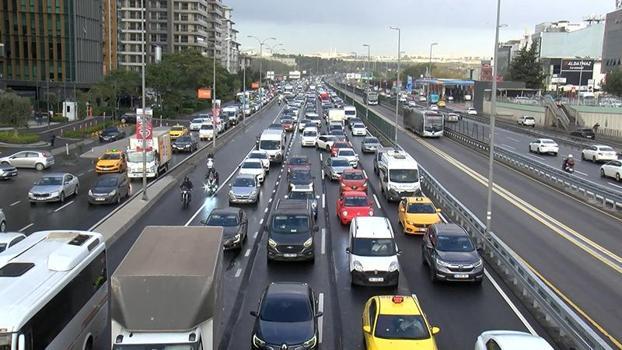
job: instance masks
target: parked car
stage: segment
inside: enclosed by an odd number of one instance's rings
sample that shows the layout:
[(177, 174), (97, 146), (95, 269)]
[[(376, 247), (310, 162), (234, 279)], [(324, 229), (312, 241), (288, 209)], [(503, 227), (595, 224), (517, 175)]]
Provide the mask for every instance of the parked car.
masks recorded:
[(603, 177), (608, 177), (615, 178), (618, 182), (622, 181), (622, 161), (618, 160), (613, 160), (601, 166), (600, 171), (600, 175)]
[(244, 210), (240, 208), (230, 207), (228, 208), (219, 208), (213, 209), (208, 218), (203, 221), (204, 226), (217, 226), (223, 228), (223, 247), (225, 250), (234, 249), (241, 249), (247, 238), (248, 228), (248, 219)]
[(444, 280), (445, 281), (471, 281), (481, 285), (484, 273), (483, 261), (476, 246), (466, 231), (456, 224), (433, 224), (426, 232), (422, 241), (422, 249), (423, 263), (429, 267), (429, 274), (432, 281)]
[(539, 154), (550, 154), (556, 156), (559, 151), (559, 147), (557, 143), (551, 139), (537, 139), (529, 143), (529, 152), (535, 152)]
[(28, 197), (31, 204), (34, 204), (38, 202), (59, 202), (64, 203), (66, 198), (72, 195), (77, 195), (79, 190), (79, 181), (77, 176), (67, 173), (52, 173), (44, 176), (35, 183), (28, 193)]
[(120, 204), (123, 199), (130, 197), (130, 185), (128, 177), (124, 174), (106, 174), (97, 178), (95, 183), (88, 192), (88, 201), (90, 205), (97, 204), (108, 204), (113, 203)]
[(0, 158), (0, 164), (6, 165), (10, 165), (16, 168), (33, 168), (39, 171), (41, 171), (54, 165), (55, 161), (54, 156), (50, 152), (46, 151), (22, 151), (9, 156)]
[(107, 127), (99, 133), (99, 141), (102, 142), (111, 142), (123, 139), (126, 135), (125, 132), (116, 127)]
[(536, 124), (535, 119), (534, 117), (524, 115), (526, 116), (522, 116), (517, 120), (517, 124), (523, 126), (529, 126), (533, 128), (534, 128)]
[(526, 332), (502, 330), (496, 330), (494, 331), (485, 331), (478, 336), (474, 349), (477, 350), (487, 350), (491, 349), (498, 350), (516, 350), (520, 349), (539, 350), (553, 350), (553, 348), (547, 341), (540, 337)]
[(259, 191), (260, 184), (256, 177), (256, 176), (248, 174), (238, 174), (230, 184), (229, 199), (229, 203), (250, 203), (257, 204), (258, 200), (260, 196), (260, 189)]
[(593, 129), (589, 128), (581, 128), (573, 131), (569, 134), (572, 136), (589, 139), (594, 140), (596, 136)]
[(17, 176), (18, 174), (17, 168), (7, 163), (2, 163), (4, 164), (0, 164), (0, 180), (6, 180)]
[(25, 235), (21, 233), (17, 233), (13, 232), (7, 233), (4, 231), (0, 230), (0, 253), (1, 253), (14, 246), (26, 238), (26, 235)]
[(194, 135), (190, 134), (179, 137), (172, 142), (172, 152), (187, 152), (191, 153), (197, 150), (199, 145), (198, 141)]
[(581, 156), (582, 160), (590, 160), (594, 162), (601, 162), (601, 161), (605, 162), (618, 159), (617, 153), (614, 149), (609, 146), (605, 145), (592, 145), (582, 150)]

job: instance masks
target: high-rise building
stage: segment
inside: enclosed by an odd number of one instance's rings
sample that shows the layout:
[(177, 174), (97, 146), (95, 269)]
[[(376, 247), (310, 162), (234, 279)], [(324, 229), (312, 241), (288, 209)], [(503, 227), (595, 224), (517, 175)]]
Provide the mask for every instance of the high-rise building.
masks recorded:
[(106, 75), (117, 68), (118, 29), (117, 12), (117, 0), (103, 0), (102, 6), (103, 6), (102, 16), (103, 30), (103, 73)]
[(0, 89), (10, 88), (24, 95), (37, 97), (45, 89), (57, 92), (61, 98), (71, 96), (76, 88), (86, 88), (102, 78), (102, 0), (69, 0), (57, 1), (33, 0), (28, 1), (18, 0), (1, 0), (0, 5), (0, 42), (4, 47), (4, 55), (0, 59)]
[(239, 48), (240, 44), (237, 42), (237, 38), (238, 30), (233, 27), (235, 23), (232, 18), (232, 9), (229, 7), (225, 7), (224, 12), (225, 40), (227, 40), (225, 43), (225, 52), (223, 66), (231, 73), (237, 73), (239, 65)]

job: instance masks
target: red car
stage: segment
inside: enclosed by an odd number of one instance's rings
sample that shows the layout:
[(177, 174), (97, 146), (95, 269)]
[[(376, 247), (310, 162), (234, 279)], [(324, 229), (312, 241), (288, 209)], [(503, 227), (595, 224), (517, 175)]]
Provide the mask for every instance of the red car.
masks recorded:
[(336, 204), (336, 211), (341, 223), (345, 225), (350, 223), (353, 218), (361, 216), (372, 216), (374, 215), (372, 202), (368, 198), (366, 192), (356, 191), (350, 191), (342, 193)]
[(338, 150), (341, 148), (352, 148), (352, 146), (349, 142), (343, 141), (335, 141), (332, 146), (331, 149), (331, 156), (336, 158)]
[(367, 179), (363, 171), (359, 169), (345, 169), (340, 178), (340, 192), (357, 191), (366, 192), (368, 187)]
[(295, 127), (295, 124), (293, 120), (291, 119), (282, 119), (281, 122), (281, 124), (283, 128), (286, 132), (293, 132)]

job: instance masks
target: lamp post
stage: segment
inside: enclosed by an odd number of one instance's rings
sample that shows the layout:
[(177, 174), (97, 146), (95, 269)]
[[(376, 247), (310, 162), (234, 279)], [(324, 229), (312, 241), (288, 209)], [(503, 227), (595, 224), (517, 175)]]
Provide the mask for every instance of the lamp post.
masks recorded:
[(433, 47), (439, 44), (435, 42), (430, 44), (429, 65), (428, 63), (428, 77), (431, 78), (432, 76), (432, 57)]
[(486, 228), (485, 232), (487, 237), (491, 230), (490, 231), (492, 215), (492, 195), (494, 183), (493, 180), (494, 158), (494, 143), (495, 129), (496, 107), (497, 79), (497, 57), (499, 37), (500, 21), (500, 10), (501, 0), (497, 0), (497, 5), (494, 48), (493, 63), (493, 74), (491, 94), (491, 109), (489, 147), (489, 163), (488, 186), (487, 199), (486, 222)]
[[(368, 52), (366, 65), (366, 69), (365, 70), (367, 76), (368, 70), (368, 65), (371, 66), (370, 63), (370, 45), (368, 44), (362, 44), (362, 46), (367, 47)], [(366, 120), (368, 120), (369, 108), (369, 107), (366, 95), (365, 98), (366, 116)], [(368, 78), (369, 80), (369, 77)]]
[[(212, 113), (213, 135), (213, 151), (215, 152), (216, 148), (217, 128), (216, 117), (215, 113), (219, 112), (219, 109), (217, 109), (216, 100), (216, 41), (214, 41), (213, 54), (213, 71), (212, 94)], [(231, 39), (231, 37), (228, 37), (223, 40), (228, 43)], [(220, 116), (217, 117), (220, 118)]]
[(395, 117), (395, 130), (394, 141), (397, 146), (398, 123), (399, 98), (401, 87), (400, 74), (401, 40), (401, 29), (395, 26), (391, 26), (390, 29), (398, 31), (397, 53), (398, 51), (397, 62), (397, 80), (396, 94)]
[(263, 40), (256, 36), (252, 35), (248, 35), (248, 38), (253, 38), (257, 40), (259, 44), (260, 48), (259, 59), (260, 68), (259, 87), (259, 91), (260, 103), (263, 103), (262, 82), (263, 76), (262, 58), (263, 52), (263, 47), (265, 43), (266, 42), (270, 40), (278, 40), (274, 37), (271, 37), (263, 39)]
[(148, 200), (146, 171), (147, 157), (146, 151), (147, 145), (146, 136), (147, 138), (147, 132), (146, 128), (148, 123), (146, 111), (146, 98), (145, 67), (145, 13), (144, 0), (141, 0), (141, 75), (142, 97), (142, 112), (141, 119), (142, 123), (141, 127), (142, 145), (142, 151), (143, 155), (142, 159), (143, 167), (142, 185), (143, 187), (142, 200), (146, 201)]

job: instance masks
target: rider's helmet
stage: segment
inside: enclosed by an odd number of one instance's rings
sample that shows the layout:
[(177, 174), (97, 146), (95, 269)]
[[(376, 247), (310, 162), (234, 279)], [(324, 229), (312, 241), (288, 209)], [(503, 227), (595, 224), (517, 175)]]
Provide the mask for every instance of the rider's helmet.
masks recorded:
[(570, 153), (568, 156), (568, 159), (572, 159), (573, 157), (572, 153), (571, 155)]
[(185, 176), (183, 182), (185, 183), (190, 181), (189, 177), (187, 176)]

